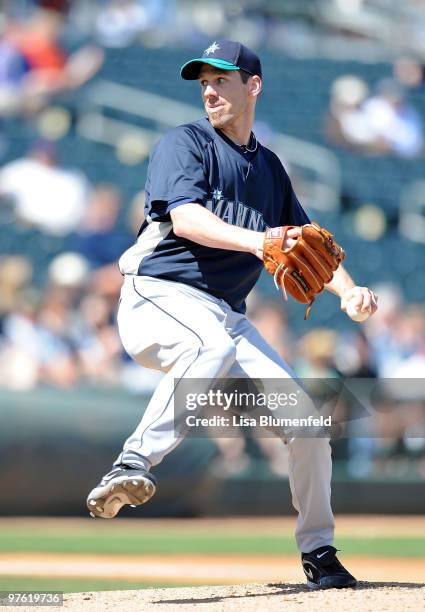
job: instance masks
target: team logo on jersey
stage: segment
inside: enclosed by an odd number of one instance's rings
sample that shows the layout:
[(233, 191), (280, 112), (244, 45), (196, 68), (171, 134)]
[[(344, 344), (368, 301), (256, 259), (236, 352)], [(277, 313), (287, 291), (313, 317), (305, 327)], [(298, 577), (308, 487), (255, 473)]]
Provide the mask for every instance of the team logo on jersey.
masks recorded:
[(220, 47), (215, 41), (214, 41), (204, 52), (205, 55), (213, 54), (214, 52), (221, 48)]
[(206, 202), (206, 208), (216, 215), (224, 221), (232, 225), (256, 231), (264, 231), (268, 228), (260, 212), (248, 206), (241, 202), (229, 200), (223, 197), (223, 191), (215, 187), (212, 193), (212, 198)]
[(213, 191), (213, 200), (218, 200), (222, 199), (223, 195), (223, 193), (221, 189), (215, 188)]

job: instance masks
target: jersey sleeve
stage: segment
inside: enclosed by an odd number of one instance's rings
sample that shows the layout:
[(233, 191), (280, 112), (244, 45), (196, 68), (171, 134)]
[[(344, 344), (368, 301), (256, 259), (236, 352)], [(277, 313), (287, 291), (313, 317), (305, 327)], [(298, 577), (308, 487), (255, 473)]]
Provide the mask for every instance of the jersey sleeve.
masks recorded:
[(183, 126), (172, 131), (162, 138), (153, 151), (150, 160), (146, 185), (147, 207), (146, 211), (153, 221), (166, 218), (172, 209), (180, 205), (191, 202), (203, 203), (207, 200), (209, 192), (209, 186), (207, 178), (202, 150), (191, 131)]

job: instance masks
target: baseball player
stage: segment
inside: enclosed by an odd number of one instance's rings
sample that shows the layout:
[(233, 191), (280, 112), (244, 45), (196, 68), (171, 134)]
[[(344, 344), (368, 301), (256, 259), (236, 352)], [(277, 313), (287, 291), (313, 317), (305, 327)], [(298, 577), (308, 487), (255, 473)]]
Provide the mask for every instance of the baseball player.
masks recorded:
[[(122, 255), (119, 264), (124, 279), (118, 312), (118, 328), (124, 348), (134, 360), (143, 366), (160, 370), (165, 373), (154, 393), (139, 425), (126, 441), (111, 470), (89, 494), (87, 504), (92, 516), (112, 519), (126, 503), (138, 507), (155, 494), (156, 482), (150, 471), (181, 441), (173, 431), (174, 382), (184, 378), (204, 379), (233, 378), (289, 378), (292, 374), (287, 364), (265, 341), (245, 316), (245, 300), (263, 270), (263, 246), (266, 229), (281, 226), (296, 226), (285, 233), (284, 246), (290, 248), (301, 234), (300, 226), (311, 223), (292, 189), (290, 180), (277, 156), (258, 142), (252, 130), (257, 99), (262, 89), (262, 68), (258, 56), (239, 42), (220, 40), (212, 43), (201, 56), (185, 63), (180, 70), (183, 80), (198, 80), (207, 117), (173, 129), (160, 140), (151, 154), (146, 185), (145, 219), (135, 244)], [(289, 455), (289, 478), (294, 508), (298, 511), (296, 539), (302, 558), (303, 567), (311, 588), (349, 587), (357, 581), (338, 561), (333, 543), (334, 521), (330, 503), (331, 451), (328, 437), (287, 439)], [(354, 300), (363, 311), (376, 311), (376, 296), (367, 288), (357, 286), (341, 265), (326, 288), (341, 298), (343, 311), (348, 300)]]

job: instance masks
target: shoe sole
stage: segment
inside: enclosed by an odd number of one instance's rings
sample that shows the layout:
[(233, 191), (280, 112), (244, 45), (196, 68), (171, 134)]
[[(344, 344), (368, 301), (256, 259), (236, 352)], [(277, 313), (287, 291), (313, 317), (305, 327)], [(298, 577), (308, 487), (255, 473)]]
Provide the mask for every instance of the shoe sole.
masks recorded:
[(147, 502), (154, 494), (156, 490), (155, 484), (149, 479), (142, 476), (138, 475), (132, 477), (124, 476), (113, 479), (106, 485), (102, 487), (96, 487), (89, 495), (87, 499), (87, 506), (93, 518), (97, 517), (110, 519), (115, 517), (124, 505), (129, 505), (133, 507), (139, 506)]
[(342, 581), (338, 584), (333, 578), (334, 582), (333, 583), (329, 582), (327, 585), (326, 583), (321, 585), (307, 580), (307, 585), (309, 589), (314, 590), (322, 590), (334, 588), (354, 588), (358, 585), (356, 580), (343, 583)]

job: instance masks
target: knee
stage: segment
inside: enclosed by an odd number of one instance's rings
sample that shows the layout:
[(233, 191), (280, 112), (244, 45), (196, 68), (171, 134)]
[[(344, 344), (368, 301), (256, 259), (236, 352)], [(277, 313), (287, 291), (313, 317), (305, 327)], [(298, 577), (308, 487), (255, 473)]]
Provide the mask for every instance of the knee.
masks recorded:
[(153, 345), (142, 351), (129, 353), (131, 357), (141, 365), (147, 367), (161, 370), (167, 372), (179, 362), (196, 363), (201, 359), (208, 362), (208, 371), (210, 371), (212, 376), (220, 376), (232, 365), (236, 357), (236, 346), (230, 337), (217, 338), (217, 342), (204, 342), (195, 337), (186, 336), (173, 342), (171, 342), (166, 346)]
[(178, 358), (183, 357), (194, 360), (201, 358), (208, 361), (209, 365), (215, 364), (215, 368), (220, 368), (224, 365), (229, 366), (233, 363), (236, 357), (236, 347), (233, 341), (230, 337), (225, 336), (223, 337), (217, 337), (216, 342), (206, 341), (198, 341), (197, 339), (185, 338), (184, 341), (176, 345), (174, 357), (178, 356)]

